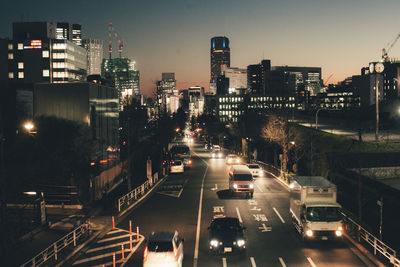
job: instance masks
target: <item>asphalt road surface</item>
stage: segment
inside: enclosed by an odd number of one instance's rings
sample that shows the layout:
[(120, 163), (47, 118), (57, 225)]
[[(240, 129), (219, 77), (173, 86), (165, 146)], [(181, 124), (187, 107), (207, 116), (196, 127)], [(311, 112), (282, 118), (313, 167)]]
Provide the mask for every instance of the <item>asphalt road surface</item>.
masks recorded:
[[(148, 236), (153, 231), (172, 231), (177, 230), (184, 238), (184, 257), (183, 266), (252, 266), (368, 266), (369, 262), (354, 248), (345, 240), (341, 242), (333, 242), (327, 241), (321, 242), (303, 243), (291, 223), (289, 212), (289, 194), (286, 188), (270, 176), (262, 178), (257, 178), (253, 200), (238, 196), (231, 196), (228, 192), (227, 166), (224, 159), (210, 159), (209, 152), (204, 151), (203, 146), (193, 145), (192, 149), (193, 161), (193, 166), (182, 174), (170, 175), (165, 183), (147, 200), (138, 207), (123, 221), (117, 226), (122, 229), (129, 229), (129, 220), (133, 222), (134, 229), (139, 226), (141, 235)], [(240, 254), (227, 254), (213, 255), (209, 253), (208, 227), (213, 218), (219, 216), (234, 216), (239, 218), (246, 227), (245, 233), (247, 241), (247, 248), (245, 252)], [(125, 266), (142, 266), (144, 242), (128, 261)]]

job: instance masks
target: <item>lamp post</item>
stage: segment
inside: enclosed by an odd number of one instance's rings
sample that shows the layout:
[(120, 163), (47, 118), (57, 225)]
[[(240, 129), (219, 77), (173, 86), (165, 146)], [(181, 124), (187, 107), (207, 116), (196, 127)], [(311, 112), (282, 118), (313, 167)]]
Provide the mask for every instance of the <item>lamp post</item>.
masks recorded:
[(378, 141), (379, 139), (379, 79), (378, 74), (381, 74), (384, 70), (384, 66), (382, 62), (372, 63), (370, 63), (369, 68), (370, 74), (375, 74), (375, 90), (376, 118), (376, 123), (375, 140)]
[(318, 114), (320, 110), (321, 112), (322, 108), (318, 108), (320, 109), (317, 109), (316, 113), (316, 117), (315, 122), (316, 120), (315, 126), (316, 124), (315, 128), (318, 129)]

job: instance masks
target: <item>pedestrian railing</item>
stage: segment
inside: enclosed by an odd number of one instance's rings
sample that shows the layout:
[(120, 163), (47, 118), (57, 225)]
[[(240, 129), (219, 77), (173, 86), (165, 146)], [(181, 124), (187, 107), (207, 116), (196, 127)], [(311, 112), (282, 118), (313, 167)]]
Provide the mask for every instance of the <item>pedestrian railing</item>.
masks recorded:
[(127, 208), (134, 202), (141, 197), (146, 194), (149, 189), (155, 184), (158, 182), (158, 173), (155, 173), (152, 178), (147, 181), (141, 185), (137, 187), (125, 195), (119, 198), (118, 201), (118, 212), (120, 212), (126, 209)]
[(395, 267), (400, 267), (400, 260), (397, 256), (396, 251), (388, 246), (379, 239), (369, 232), (364, 228), (352, 219), (346, 214), (342, 212), (344, 219), (345, 228), (347, 234), (358, 241), (363, 241), (372, 246), (373, 251), (375, 255), (381, 255), (388, 259)]
[[(357, 240), (358, 242), (363, 241), (372, 247), (374, 255), (381, 255), (388, 259), (395, 267), (400, 267), (400, 260), (397, 256), (396, 251), (388, 246), (356, 222), (348, 215), (343, 212), (344, 220), (344, 224), (346, 229), (346, 233), (352, 238)], [(272, 174), (282, 182), (288, 185), (290, 183), (289, 176), (281, 171), (280, 169), (272, 165), (259, 161), (253, 161), (260, 165), (266, 171)]]
[(60, 239), (31, 259), (25, 263), (20, 266), (25, 267), (31, 266), (33, 267), (40, 266), (46, 262), (54, 257), (54, 260), (58, 261), (58, 255), (60, 251), (72, 244), (76, 246), (78, 239), (85, 234), (90, 233), (90, 223), (84, 223), (75, 229), (71, 232)]

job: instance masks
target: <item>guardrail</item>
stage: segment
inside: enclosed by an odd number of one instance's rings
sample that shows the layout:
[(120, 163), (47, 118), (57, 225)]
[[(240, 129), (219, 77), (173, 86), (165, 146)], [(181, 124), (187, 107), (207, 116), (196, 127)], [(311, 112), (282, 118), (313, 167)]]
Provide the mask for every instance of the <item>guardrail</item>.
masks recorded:
[(124, 210), (130, 206), (133, 202), (144, 195), (152, 186), (158, 182), (158, 173), (155, 173), (152, 178), (147, 181), (141, 185), (137, 187), (125, 195), (119, 198), (118, 201), (118, 212), (120, 212)]
[[(359, 242), (362, 240), (371, 246), (375, 255), (379, 254), (387, 258), (394, 267), (400, 267), (400, 260), (397, 256), (396, 251), (388, 246), (356, 222), (348, 215), (343, 212), (342, 213), (344, 217), (344, 221), (346, 232), (351, 238), (355, 239)], [(283, 182), (288, 185), (289, 183), (289, 174), (282, 173), (280, 169), (272, 165), (259, 161), (253, 161), (263, 167), (267, 171), (271, 173)]]
[(83, 235), (91, 231), (90, 227), (90, 223), (85, 223), (74, 229), (74, 230), (57, 241), (41, 252), (33, 258), (20, 266), (25, 267), (31, 266), (33, 267), (40, 266), (50, 259), (54, 257), (54, 260), (58, 261), (58, 255), (61, 250), (72, 244), (76, 247), (77, 240)]
[(400, 260), (397, 256), (396, 251), (388, 246), (379, 239), (370, 233), (364, 228), (352, 219), (346, 214), (342, 212), (344, 218), (344, 222), (347, 234), (351, 236), (353, 239), (357, 239), (359, 243), (362, 239), (373, 248), (374, 255), (380, 254), (389, 260), (391, 264), (392, 264), (396, 267), (400, 267)]

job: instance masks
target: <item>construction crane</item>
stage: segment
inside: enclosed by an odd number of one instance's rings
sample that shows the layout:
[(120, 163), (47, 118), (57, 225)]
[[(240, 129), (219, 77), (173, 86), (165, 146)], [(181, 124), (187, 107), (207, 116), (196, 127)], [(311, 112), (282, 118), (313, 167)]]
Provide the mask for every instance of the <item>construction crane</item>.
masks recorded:
[(334, 74), (333, 72), (325, 81), (326, 86), (328, 82)]
[(398, 40), (400, 38), (400, 34), (398, 34), (392, 41), (388, 43), (386, 48), (382, 48), (382, 61), (385, 62), (389, 62), (388, 52), (389, 52), (394, 45)]
[(118, 50), (119, 52), (119, 56), (121, 59), (122, 53), (122, 52), (124, 44), (124, 40), (121, 39), (118, 33), (113, 26), (111, 22), (109, 22), (108, 25), (108, 34), (109, 38), (108, 42), (109, 50), (109, 57), (111, 60), (112, 56), (112, 42), (111, 37), (112, 39), (112, 34), (114, 34), (114, 37), (118, 40), (119, 46)]

